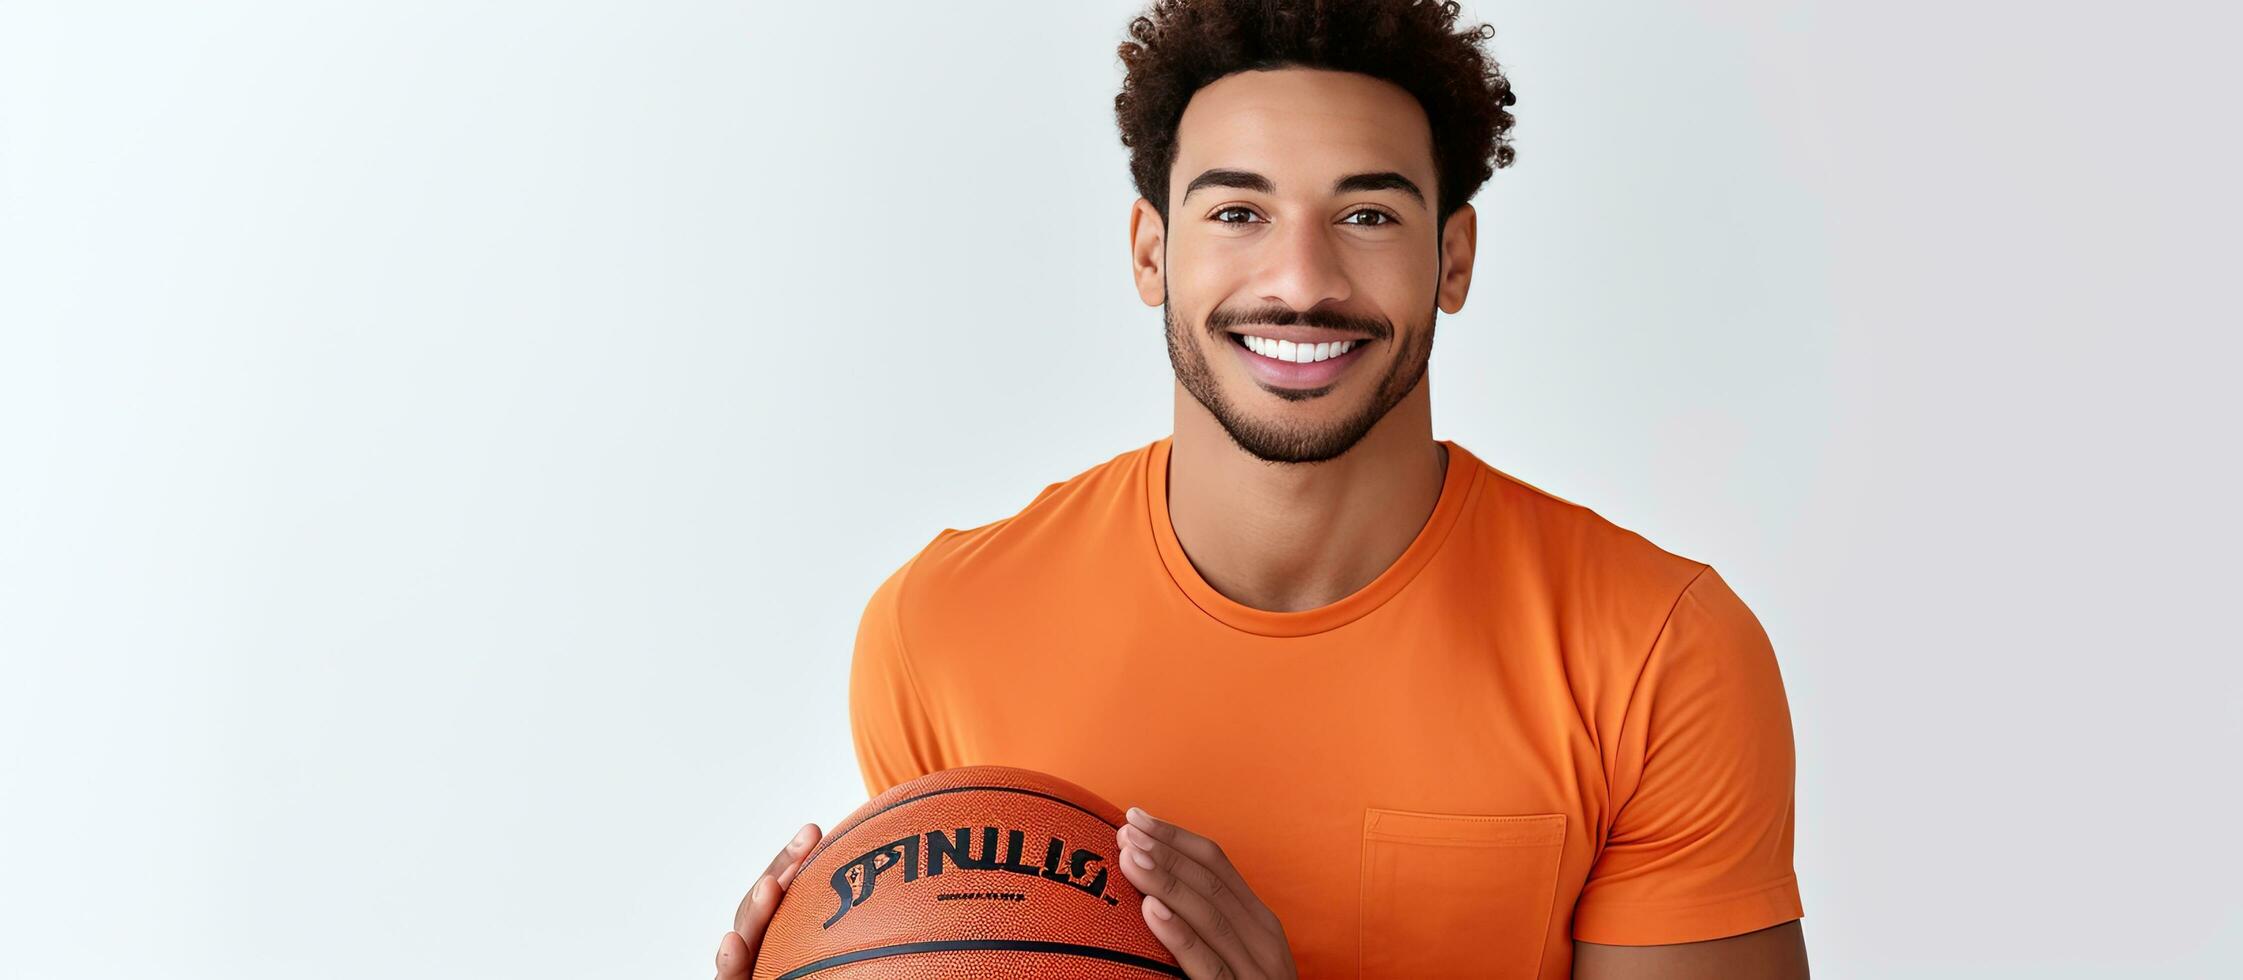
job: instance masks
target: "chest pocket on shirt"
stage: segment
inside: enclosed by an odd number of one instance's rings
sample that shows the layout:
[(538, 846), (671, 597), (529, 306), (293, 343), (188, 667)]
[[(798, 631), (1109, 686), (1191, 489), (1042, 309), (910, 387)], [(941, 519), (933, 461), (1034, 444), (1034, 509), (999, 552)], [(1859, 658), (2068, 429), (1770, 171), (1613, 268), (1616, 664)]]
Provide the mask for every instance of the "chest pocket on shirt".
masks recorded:
[(1539, 973), (1565, 840), (1565, 813), (1521, 815), (1442, 814), (1367, 807), (1363, 833), (1360, 893), (1360, 976), (1365, 980), (1391, 978), (1462, 977), (1533, 980)]

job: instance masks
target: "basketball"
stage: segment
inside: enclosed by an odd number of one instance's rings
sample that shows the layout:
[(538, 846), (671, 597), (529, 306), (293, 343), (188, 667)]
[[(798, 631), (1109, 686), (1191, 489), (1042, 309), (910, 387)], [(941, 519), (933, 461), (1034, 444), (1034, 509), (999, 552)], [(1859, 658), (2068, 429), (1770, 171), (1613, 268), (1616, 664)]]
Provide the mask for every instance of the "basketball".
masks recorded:
[(1111, 803), (1070, 782), (1038, 771), (1004, 766), (968, 766), (939, 772), (902, 783), (872, 799), (838, 825), (810, 852), (773, 913), (754, 964), (753, 980), (865, 980), (1035, 977), (1092, 980), (1187, 976), (1141, 917), (1142, 896), (1121, 872), (1115, 834), (1125, 815)]

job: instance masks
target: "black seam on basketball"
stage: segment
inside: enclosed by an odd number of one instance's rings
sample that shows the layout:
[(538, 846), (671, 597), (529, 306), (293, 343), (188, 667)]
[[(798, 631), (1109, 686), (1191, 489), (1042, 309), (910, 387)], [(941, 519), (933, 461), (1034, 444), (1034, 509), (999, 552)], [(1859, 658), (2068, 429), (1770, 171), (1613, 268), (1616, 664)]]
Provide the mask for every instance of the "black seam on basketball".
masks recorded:
[(875, 816), (911, 802), (937, 795), (949, 793), (973, 791), (993, 791), (1035, 796), (1066, 805), (1118, 830), (1120, 825), (1112, 823), (1096, 813), (1072, 801), (1050, 794), (1023, 788), (1000, 786), (971, 785), (934, 790), (900, 799), (845, 825), (822, 837), (818, 845), (802, 859), (801, 866), (806, 867), (818, 857), (829, 843), (844, 836)]
[(926, 952), (997, 950), (1052, 953), (1090, 957), (1136, 967), (1164, 976), (1183, 978), (1189, 976), (1181, 968), (1142, 956), (1100, 947), (1049, 941), (988, 939), (914, 942), (865, 949), (828, 957), (797, 968), (779, 976), (774, 980), (796, 980), (830, 968), (864, 960)]

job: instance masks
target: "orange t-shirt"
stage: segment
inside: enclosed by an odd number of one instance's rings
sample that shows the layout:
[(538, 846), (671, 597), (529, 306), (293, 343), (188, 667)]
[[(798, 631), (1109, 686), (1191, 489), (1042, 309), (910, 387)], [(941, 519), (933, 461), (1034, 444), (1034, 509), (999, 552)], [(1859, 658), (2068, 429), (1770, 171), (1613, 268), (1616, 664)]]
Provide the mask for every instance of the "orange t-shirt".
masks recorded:
[(1044, 488), (1019, 514), (967, 530), (945, 529), (876, 589), (859, 625), (850, 682), (851, 727), (868, 792), (957, 765), (1002, 764), (1046, 771), (1214, 839), (1284, 926), (1302, 976), (1566, 978), (1574, 940), (1632, 946), (1726, 937), (1802, 917), (1793, 865), (1793, 739), (1777, 661), (1760, 623), (1711, 566), (1674, 555), (1595, 514), (1498, 471), (1451, 442), (1441, 495), (1429, 519), (1397, 561), (1361, 590), (1313, 611), (1267, 612), (1228, 599), (1199, 578), (1173, 533), (1166, 506), (1168, 437)]

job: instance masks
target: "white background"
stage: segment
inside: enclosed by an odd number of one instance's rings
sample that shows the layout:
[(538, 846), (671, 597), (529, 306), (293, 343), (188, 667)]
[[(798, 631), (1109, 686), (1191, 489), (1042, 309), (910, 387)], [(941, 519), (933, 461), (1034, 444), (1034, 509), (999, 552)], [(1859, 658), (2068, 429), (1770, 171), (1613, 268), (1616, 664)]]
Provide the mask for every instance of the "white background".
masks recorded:
[[(1138, 305), (1127, 275), (1128, 178), (1111, 111), (1129, 3), (0, 3), (0, 973), (12, 977), (702, 977), (741, 891), (800, 822), (830, 826), (863, 799), (844, 712), (850, 638), (872, 586), (937, 532), (1010, 515), (1042, 487), (1168, 432), (1171, 384), (1156, 311)], [(1442, 320), (1433, 373), (1436, 435), (1724, 573), (1770, 630), (1787, 676), (1799, 748), (1797, 856), (1817, 977), (2229, 976), (2243, 960), (2233, 751), (2243, 734), (2237, 655), (2237, 223), (2232, 14), (2185, 14), (2177, 3), (1480, 2), (1517, 91), (1517, 161), (1479, 194), (1481, 261), (1465, 312)]]

